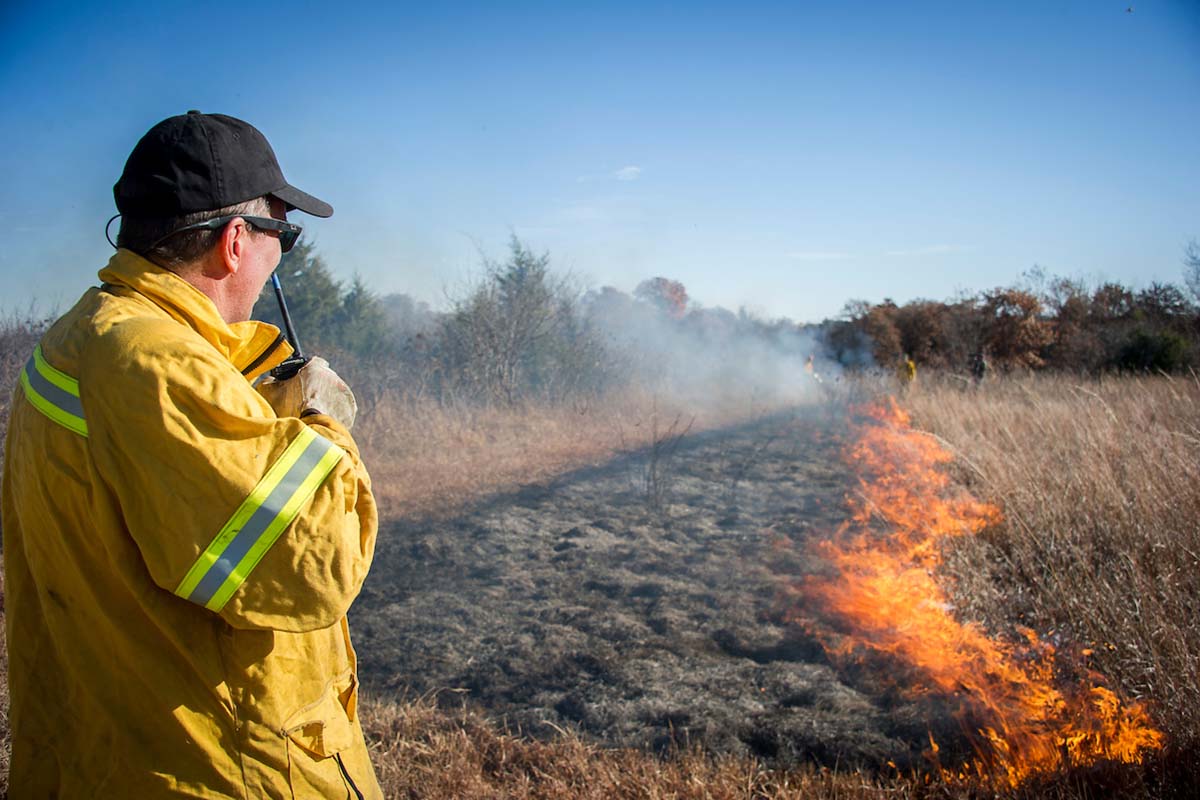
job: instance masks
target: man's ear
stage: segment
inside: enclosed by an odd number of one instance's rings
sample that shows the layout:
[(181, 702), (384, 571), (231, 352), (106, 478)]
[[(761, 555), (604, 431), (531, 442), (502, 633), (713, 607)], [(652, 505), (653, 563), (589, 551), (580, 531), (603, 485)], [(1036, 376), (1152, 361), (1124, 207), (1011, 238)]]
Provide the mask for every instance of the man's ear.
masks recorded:
[(232, 276), (239, 270), (245, 254), (245, 249), (248, 241), (249, 231), (241, 217), (234, 217), (221, 231), (218, 243), (219, 265), (224, 275)]

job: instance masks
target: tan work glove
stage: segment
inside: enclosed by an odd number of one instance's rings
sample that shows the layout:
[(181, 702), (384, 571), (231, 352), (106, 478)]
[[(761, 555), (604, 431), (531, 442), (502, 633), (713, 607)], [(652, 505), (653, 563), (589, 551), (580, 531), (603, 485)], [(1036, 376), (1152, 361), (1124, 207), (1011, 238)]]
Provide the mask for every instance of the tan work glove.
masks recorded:
[(298, 372), (294, 377), (280, 381), (268, 376), (257, 386), (258, 390), (280, 417), (299, 417), (306, 411), (314, 410), (332, 417), (348, 429), (352, 428), (357, 412), (357, 404), (351, 389), (330, 367), (325, 358), (313, 357)]

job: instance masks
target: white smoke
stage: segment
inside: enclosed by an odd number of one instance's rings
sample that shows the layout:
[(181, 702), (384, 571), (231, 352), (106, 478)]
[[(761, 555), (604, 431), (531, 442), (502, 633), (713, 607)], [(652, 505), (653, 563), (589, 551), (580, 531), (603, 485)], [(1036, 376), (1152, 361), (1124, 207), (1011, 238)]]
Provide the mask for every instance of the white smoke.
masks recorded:
[(635, 299), (609, 287), (588, 296), (589, 317), (612, 350), (635, 372), (631, 377), (639, 384), (676, 395), (701, 404), (718, 403), (735, 396), (757, 398), (768, 404), (817, 402), (827, 387), (841, 377), (841, 366), (827, 356), (816, 329), (784, 320), (768, 321), (743, 312), (737, 314), (722, 308), (694, 308), (677, 316), (651, 303)]

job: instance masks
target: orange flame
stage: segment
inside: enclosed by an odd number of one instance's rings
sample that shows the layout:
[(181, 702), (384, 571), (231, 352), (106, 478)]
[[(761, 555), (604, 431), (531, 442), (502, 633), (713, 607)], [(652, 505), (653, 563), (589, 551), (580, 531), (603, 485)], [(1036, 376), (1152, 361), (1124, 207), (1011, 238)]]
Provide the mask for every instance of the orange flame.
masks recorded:
[[(834, 577), (812, 576), (793, 588), (809, 608), (818, 607), (847, 632), (840, 640), (829, 636), (824, 646), (836, 658), (848, 658), (864, 652), (883, 653), (915, 669), (933, 691), (959, 697), (977, 725), (976, 758), (954, 770), (939, 768), (945, 780), (965, 779), (973, 774), (1014, 788), (1032, 775), (1105, 761), (1138, 762), (1146, 751), (1162, 748), (1163, 738), (1140, 703), (1124, 704), (1110, 689), (1090, 684), (1067, 692), (1053, 686), (1055, 649), (1030, 630), (1020, 631), (1025, 640), (1020, 646), (990, 638), (977, 624), (956, 621), (949, 599), (933, 574), (942, 561), (940, 545), (946, 538), (971, 535), (1002, 520), (998, 508), (953, 490), (941, 467), (954, 458), (930, 435), (911, 429), (908, 416), (891, 400), (886, 404), (861, 409), (866, 418), (845, 456), (859, 476), (859, 493), (847, 499), (852, 514), (835, 539), (817, 544), (818, 554), (834, 568)], [(931, 733), (929, 757), (937, 763), (939, 749)], [(789, 614), (793, 622), (799, 618), (798, 609)]]

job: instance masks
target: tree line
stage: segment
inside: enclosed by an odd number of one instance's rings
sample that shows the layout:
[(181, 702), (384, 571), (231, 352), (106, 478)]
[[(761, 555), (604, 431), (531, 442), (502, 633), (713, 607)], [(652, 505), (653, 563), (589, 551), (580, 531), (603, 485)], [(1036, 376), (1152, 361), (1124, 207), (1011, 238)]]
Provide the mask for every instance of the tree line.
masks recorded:
[[(1158, 282), (1136, 290), (1111, 281), (1092, 286), (1081, 280), (1049, 276), (1035, 267), (1017, 284), (945, 300), (849, 302), (839, 318), (808, 325), (693, 303), (683, 283), (659, 276), (642, 282), (631, 295), (610, 286), (588, 291), (552, 268), (548, 253), (536, 253), (514, 236), (503, 260), (485, 258), (480, 275), (440, 312), (403, 294), (377, 295), (359, 278), (339, 282), (311, 242), (300, 241), (278, 266), (297, 331), (307, 351), (338, 354), (349, 371), (368, 370), (371, 379), (355, 384), (379, 386), (437, 400), (512, 404), (535, 398), (554, 401), (598, 393), (632, 381), (642, 385), (768, 380), (782, 372), (798, 372), (810, 356), (848, 368), (890, 367), (907, 358), (924, 367), (966, 371), (981, 358), (996, 370), (1049, 369), (1096, 373), (1106, 371), (1182, 371), (1200, 366), (1200, 245), (1187, 250), (1183, 287)], [(254, 317), (281, 324), (275, 299), (269, 283), (255, 308)]]
[(1039, 269), (1031, 270), (1020, 284), (961, 296), (949, 301), (916, 300), (900, 305), (886, 299), (877, 305), (855, 300), (846, 305), (842, 319), (826, 324), (826, 340), (834, 357), (848, 364), (862, 363), (865, 356), (878, 365), (890, 365), (909, 356), (919, 365), (963, 371), (979, 356), (1001, 370), (1046, 369), (1084, 373), (1117, 372), (1180, 372), (1200, 365), (1200, 252), (1189, 251), (1194, 260), (1185, 271), (1185, 288), (1157, 281), (1138, 291), (1113, 281), (1090, 285), (1084, 280), (1048, 276)]
[[(739, 372), (725, 380), (748, 378), (750, 369), (766, 361), (792, 359), (788, 369), (801, 370), (803, 358), (817, 348), (811, 331), (800, 343), (801, 327), (788, 320), (769, 321), (720, 308), (703, 308), (691, 302), (683, 283), (662, 277), (647, 279), (631, 295), (610, 286), (588, 291), (551, 267), (549, 253), (537, 253), (513, 236), (505, 260), (485, 258), (481, 273), (472, 285), (451, 298), (447, 310), (437, 311), (403, 294), (374, 295), (359, 278), (339, 283), (311, 242), (298, 242), (278, 267), (298, 335), (306, 351), (336, 354), (352, 379), (356, 370), (368, 371), (371, 377), (354, 385), (380, 386), (438, 400), (512, 404), (533, 399), (555, 401), (597, 394), (629, 382), (644, 386), (696, 384), (711, 379), (720, 365), (738, 362)], [(276, 300), (269, 283), (254, 308), (253, 317), (282, 325)]]

